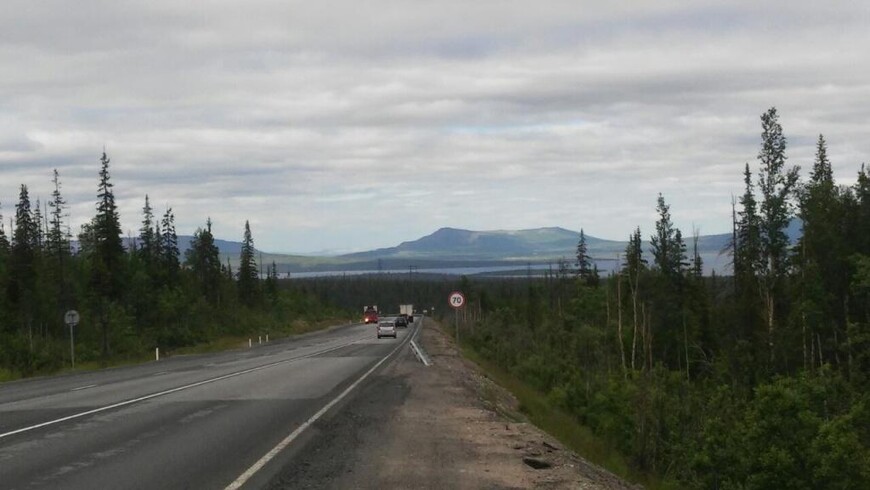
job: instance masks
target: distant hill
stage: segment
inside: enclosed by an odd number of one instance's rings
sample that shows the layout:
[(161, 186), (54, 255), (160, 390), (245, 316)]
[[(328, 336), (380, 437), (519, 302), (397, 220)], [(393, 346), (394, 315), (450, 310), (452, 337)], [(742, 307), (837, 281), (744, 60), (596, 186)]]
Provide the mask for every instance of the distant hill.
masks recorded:
[[(474, 231), (451, 228), (442, 228), (431, 234), (417, 240), (405, 242), (395, 247), (343, 255), (344, 258), (368, 259), (375, 258), (429, 258), (438, 257), (455, 259), (473, 259), (528, 260), (557, 259), (561, 257), (573, 257), (579, 240), (579, 232), (557, 227), (519, 230)], [(602, 239), (586, 234), (586, 240), (590, 255), (597, 258), (610, 258), (616, 254), (624, 252), (627, 242)], [(718, 252), (726, 246), (730, 238), (729, 234), (699, 236), (699, 249), (704, 252)], [(691, 246), (691, 236), (687, 240)]]
[[(371, 269), (376, 262), (380, 268), (405, 269), (412, 266), (436, 268), (438, 263), (445, 267), (478, 264), (525, 265), (530, 263), (547, 264), (563, 259), (573, 261), (579, 239), (579, 232), (556, 227), (512, 230), (477, 231), (452, 228), (442, 228), (429, 235), (416, 240), (404, 242), (397, 246), (344, 255), (334, 258), (342, 262), (341, 267), (363, 262)], [(698, 237), (698, 249), (706, 272), (728, 273), (730, 269), (729, 245), (731, 241), (731, 233), (726, 234), (702, 235)], [(602, 271), (612, 270), (616, 265), (616, 256), (624, 253), (627, 242), (603, 239), (587, 234), (586, 238), (589, 253)], [(801, 235), (801, 221), (794, 219), (785, 232), (794, 245)], [(684, 236), (689, 254), (692, 254), (694, 244), (692, 236)], [(648, 260), (652, 260), (649, 241), (643, 241), (643, 248)]]
[[(432, 269), (462, 267), (525, 266), (529, 264), (553, 264), (562, 258), (572, 262), (579, 239), (579, 232), (557, 227), (515, 230), (474, 231), (447, 227), (415, 240), (403, 242), (397, 246), (336, 256), (304, 256), (257, 252), (257, 257), (265, 264), (276, 263), (280, 272), (296, 272), (382, 270)], [(699, 235), (698, 247), (706, 272), (729, 273), (730, 259), (728, 248), (731, 238), (731, 234)], [(603, 239), (586, 234), (589, 253), (602, 271), (614, 270), (617, 255), (623, 254), (628, 242)], [(241, 241), (215, 240), (224, 262), (228, 260), (235, 268), (241, 249)], [(801, 222), (794, 219), (786, 231), (792, 243), (796, 243), (801, 234)], [(179, 248), (183, 257), (192, 240), (193, 236), (178, 236)], [(687, 235), (685, 239), (690, 256), (693, 248), (693, 237)], [(644, 241), (643, 250), (651, 261), (649, 241)]]
[[(417, 240), (404, 242), (394, 247), (343, 255), (344, 258), (368, 259), (375, 258), (414, 258), (429, 259), (437, 257), (455, 260), (540, 260), (572, 255), (579, 239), (579, 233), (559, 227), (518, 230), (475, 231), (452, 228), (442, 228), (431, 234)], [(587, 243), (592, 250), (609, 251), (624, 247), (623, 242), (606, 240), (587, 235)]]

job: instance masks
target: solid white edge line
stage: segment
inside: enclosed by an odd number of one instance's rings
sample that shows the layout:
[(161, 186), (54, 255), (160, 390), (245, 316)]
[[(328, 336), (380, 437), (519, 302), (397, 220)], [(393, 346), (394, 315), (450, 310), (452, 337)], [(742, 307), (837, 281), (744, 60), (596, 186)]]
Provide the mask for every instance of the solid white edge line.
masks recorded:
[(284, 360), (213, 378), (132, 399), (119, 402), (114, 404), (56, 419), (0, 434), (0, 439), (25, 432), (94, 414), (177, 392), (210, 383), (234, 377), (269, 368), (274, 366), (312, 357), (333, 351), (361, 341), (362, 337), (351, 342), (303, 356)]
[(307, 420), (281, 441), (272, 449), (250, 467), (234, 481), (227, 486), (224, 490), (237, 490), (242, 486), (255, 474), (260, 470), (279, 453), (283, 450), (311, 425), (315, 422), (352, 391), (373, 372), (396, 353), (402, 347), (409, 342), (410, 336), (404, 340), (388, 354), (340, 394)]

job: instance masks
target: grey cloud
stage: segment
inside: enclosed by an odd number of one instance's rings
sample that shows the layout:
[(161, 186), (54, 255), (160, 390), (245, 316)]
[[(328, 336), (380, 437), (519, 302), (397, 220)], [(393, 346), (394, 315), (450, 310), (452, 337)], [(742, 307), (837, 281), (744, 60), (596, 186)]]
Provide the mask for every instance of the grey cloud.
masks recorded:
[[(7, 216), (21, 182), (47, 197), (52, 168), (59, 167), (76, 225), (92, 214), (100, 150), (108, 147), (125, 229), (136, 230), (144, 194), (176, 211), (181, 231), (191, 232), (211, 215), (221, 236), (237, 238), (246, 217), (260, 228), (259, 248), (290, 251), (387, 246), (443, 226), (498, 228), (556, 225), (584, 229), (597, 236), (622, 239), (635, 225), (651, 229), (657, 192), (667, 196), (679, 225), (688, 231), (694, 222), (710, 233), (727, 230), (731, 194), (740, 192), (743, 162), (754, 164), (760, 130), (758, 116), (771, 105), (779, 107), (789, 144), (790, 163), (809, 166), (817, 133), (826, 133), (838, 179), (848, 183), (870, 151), (866, 100), (870, 93), (868, 11), (861, 2), (835, 2), (822, 8), (813, 2), (610, 2), (585, 5), (569, 2), (299, 2), (274, 1), (250, 2), (11, 2), (0, 20), (0, 167)], [(361, 222), (379, 231), (364, 237), (354, 232)], [(330, 243), (343, 236), (353, 244)]]

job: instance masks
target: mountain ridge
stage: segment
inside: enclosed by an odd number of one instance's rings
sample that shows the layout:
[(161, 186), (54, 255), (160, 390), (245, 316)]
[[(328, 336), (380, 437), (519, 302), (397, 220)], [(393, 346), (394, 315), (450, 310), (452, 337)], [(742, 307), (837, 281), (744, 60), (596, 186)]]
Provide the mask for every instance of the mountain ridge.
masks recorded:
[[(470, 230), (452, 227), (443, 227), (418, 239), (404, 241), (395, 246), (331, 256), (271, 253), (257, 250), (258, 257), (265, 264), (275, 262), (283, 272), (308, 272), (354, 270), (407, 269), (415, 267), (425, 268), (472, 267), (480, 264), (495, 265), (525, 265), (531, 263), (545, 264), (565, 260), (573, 263), (580, 232), (556, 226), (513, 230)], [(705, 271), (727, 271), (730, 266), (729, 248), (731, 233), (698, 236), (698, 250), (705, 265)], [(599, 265), (600, 270), (611, 270), (618, 257), (624, 254), (627, 242), (600, 238), (585, 234), (589, 254)], [(241, 242), (215, 239), (223, 260), (235, 263), (241, 250)], [(786, 232), (794, 244), (800, 235), (800, 223), (794, 220)], [(179, 238), (179, 246), (182, 256), (189, 247), (193, 237), (182, 234)], [(692, 236), (685, 238), (689, 256), (693, 253), (694, 241)], [(651, 260), (649, 240), (643, 242), (644, 254)]]

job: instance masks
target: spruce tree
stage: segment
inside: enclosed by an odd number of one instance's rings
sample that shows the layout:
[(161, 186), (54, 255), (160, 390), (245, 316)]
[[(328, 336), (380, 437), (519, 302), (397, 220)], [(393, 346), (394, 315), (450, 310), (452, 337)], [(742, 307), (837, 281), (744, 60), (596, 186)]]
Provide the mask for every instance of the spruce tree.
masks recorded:
[(57, 318), (60, 318), (60, 313), (69, 307), (70, 297), (70, 288), (68, 284), (69, 278), (67, 272), (67, 268), (71, 262), (70, 240), (64, 230), (64, 212), (66, 208), (66, 202), (62, 196), (58, 170), (54, 169), (52, 182), (53, 186), (52, 197), (48, 204), (50, 208), (50, 219), (46, 242), (47, 254), (49, 258), (49, 272), (53, 277), (56, 304), (58, 308)]
[(179, 268), (179, 253), (178, 240), (175, 227), (175, 218), (171, 208), (168, 208), (164, 214), (162, 220), (162, 234), (160, 238), (160, 262), (165, 274), (168, 279), (169, 284), (174, 284), (177, 280)]
[(274, 304), (278, 301), (278, 293), (277, 284), (278, 280), (277, 271), (277, 264), (273, 261), (269, 267), (266, 281), (265, 286), (266, 294), (270, 301)]
[(213, 304), (220, 303), (220, 285), (222, 268), (220, 261), (219, 250), (215, 243), (212, 231), (212, 223), (209, 217), (205, 229), (199, 228), (194, 234), (190, 247), (185, 254), (185, 263), (191, 270), (199, 286), (199, 292)]
[(576, 251), (576, 258), (577, 274), (580, 279), (587, 282), (590, 280), (592, 270), (591, 267), (591, 258), (588, 253), (588, 249), (584, 231), (581, 227), (581, 229)]
[(41, 201), (38, 198), (32, 213), (32, 218), (34, 226), (34, 233), (32, 238), (33, 242), (32, 245), (38, 256), (43, 249), (45, 238), (43, 223), (43, 217)]
[(21, 324), (30, 322), (33, 315), (33, 304), (36, 282), (36, 270), (35, 265), (37, 252), (34, 246), (36, 242), (37, 224), (34, 222), (27, 185), (20, 185), (19, 203), (16, 205), (15, 224), (11, 247), (10, 282), (7, 291), (9, 295), (10, 304), (18, 314)]
[(0, 212), (0, 260), (4, 260), (8, 259), (9, 254), (11, 247), (10, 243), (5, 230), (5, 226), (3, 220), (3, 216)]
[(738, 213), (737, 230), (737, 241), (735, 249), (734, 269), (739, 320), (733, 332), (738, 342), (747, 343), (760, 336), (759, 330), (763, 328), (763, 310), (759, 277), (763, 268), (763, 260), (761, 246), (761, 219), (758, 214), (754, 186), (748, 162), (744, 170), (744, 193), (739, 200), (741, 209)]
[(669, 209), (663, 196), (659, 194), (657, 200), (657, 210), (659, 217), (656, 223), (656, 233), (651, 236), (650, 242), (654, 259), (654, 263), (661, 273), (667, 277), (672, 278), (679, 275), (682, 258), (684, 254), (684, 244), (678, 243), (677, 239), (679, 231), (673, 226)]
[(803, 226), (803, 232), (795, 251), (794, 262), (798, 265), (799, 307), (803, 336), (805, 366), (810, 364), (820, 346), (811, 350), (807, 344), (807, 335), (810, 335), (810, 345), (823, 334), (828, 344), (829, 353), (833, 348), (833, 359), (838, 361), (837, 345), (846, 328), (847, 312), (843, 306), (848, 294), (847, 244), (843, 237), (843, 223), (846, 218), (843, 203), (833, 178), (831, 163), (827, 156), (827, 147), (824, 138), (821, 134), (818, 139), (816, 155), (810, 175), (810, 179), (799, 192), (799, 213)]
[(761, 248), (761, 282), (768, 335), (769, 359), (772, 363), (774, 357), (775, 333), (777, 322), (777, 304), (781, 299), (784, 278), (786, 274), (786, 261), (788, 256), (789, 242), (785, 231), (788, 226), (793, 214), (790, 200), (794, 192), (798, 177), (798, 166), (786, 171), (786, 140), (775, 108), (771, 108), (761, 117), (762, 125), (762, 143), (758, 158), (760, 165), (758, 183), (762, 198), (759, 209)]
[(102, 331), (102, 355), (105, 362), (109, 357), (109, 330), (110, 326), (109, 309), (110, 303), (119, 300), (123, 291), (124, 273), (123, 269), (125, 252), (122, 240), (122, 233), (118, 211), (115, 201), (109, 168), (110, 160), (104, 151), (100, 159), (101, 167), (99, 174), (97, 213), (93, 220), (92, 229), (94, 248), (91, 258), (91, 289), (95, 297), (96, 309)]
[(747, 162), (744, 172), (744, 180), (745, 190), (740, 199), (741, 210), (738, 214), (737, 235), (737, 246), (735, 262), (735, 273), (738, 278), (738, 283), (743, 287), (742, 281), (748, 281), (755, 282), (757, 277), (761, 272), (763, 265), (761, 246), (761, 222), (758, 214), (752, 175)]
[(100, 159), (101, 167), (99, 174), (97, 213), (94, 219), (94, 231), (97, 241), (97, 253), (98, 257), (106, 267), (108, 275), (101, 291), (106, 297), (115, 298), (120, 294), (119, 287), (122, 276), (120, 271), (125, 251), (123, 244), (119, 215), (114, 195), (109, 168), (110, 160), (104, 151)]
[(694, 277), (699, 278), (703, 276), (703, 263), (702, 258), (700, 254), (699, 247), (699, 230), (693, 227), (693, 252), (692, 267), (691, 272)]
[(150, 271), (156, 261), (158, 246), (155, 234), (153, 209), (150, 203), (149, 195), (145, 194), (145, 203), (143, 207), (143, 218), (139, 236), (139, 253), (146, 265), (146, 269)]
[(641, 272), (646, 268), (647, 260), (643, 257), (641, 231), (638, 226), (635, 231), (630, 235), (629, 242), (625, 251), (625, 264), (623, 271), (627, 277), (629, 285), (632, 304), (633, 321), (632, 344), (630, 362), (633, 371), (636, 366), (636, 355), (639, 330), (641, 325), (639, 296)]
[(60, 190), (61, 186), (57, 169), (54, 169), (52, 182), (54, 186), (52, 193), (52, 199), (49, 203), (50, 213), (49, 230), (47, 236), (47, 246), (49, 253), (54, 260), (55, 264), (60, 270), (59, 276), (64, 278), (64, 265), (70, 254), (70, 244), (68, 239), (64, 230), (64, 212), (66, 208), (66, 202), (63, 198)]
[(3, 220), (3, 216), (0, 212), (0, 258), (6, 259), (10, 251), (10, 243), (5, 230), (5, 226)]
[(240, 300), (246, 305), (251, 306), (255, 304), (259, 296), (259, 275), (257, 266), (254, 255), (255, 251), (254, 244), (249, 223), (250, 222), (246, 221), (238, 271), (238, 287)]
[(853, 191), (856, 203), (855, 218), (855, 228), (854, 232), (855, 238), (855, 247), (858, 253), (870, 256), (870, 167), (862, 164), (858, 174), (856, 183), (853, 187)]
[(669, 261), (672, 265), (674, 274), (681, 277), (687, 273), (688, 271), (689, 264), (687, 260), (687, 247), (683, 238), (681, 230), (675, 227), (674, 240), (670, 249), (671, 257)]

